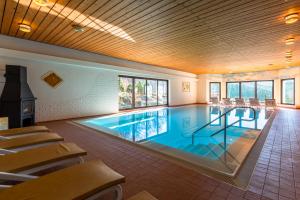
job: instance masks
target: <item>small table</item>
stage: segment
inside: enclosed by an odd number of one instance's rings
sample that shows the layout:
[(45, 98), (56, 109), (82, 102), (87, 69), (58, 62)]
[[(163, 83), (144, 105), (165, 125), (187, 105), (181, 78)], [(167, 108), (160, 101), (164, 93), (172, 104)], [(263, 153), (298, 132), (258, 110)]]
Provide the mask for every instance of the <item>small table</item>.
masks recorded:
[(0, 117), (0, 130), (4, 130), (8, 129), (8, 117)]

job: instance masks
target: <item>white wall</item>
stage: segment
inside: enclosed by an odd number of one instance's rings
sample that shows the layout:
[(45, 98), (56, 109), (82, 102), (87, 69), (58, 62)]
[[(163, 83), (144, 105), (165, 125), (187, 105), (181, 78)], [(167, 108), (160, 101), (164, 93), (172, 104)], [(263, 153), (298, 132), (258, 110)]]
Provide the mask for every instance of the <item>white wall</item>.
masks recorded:
[[(6, 64), (21, 65), (27, 67), (28, 83), (37, 99), (36, 104), (36, 121), (44, 121), (61, 119), (91, 115), (97, 115), (109, 113), (113, 113), (118, 111), (118, 74), (115, 72), (110, 72), (106, 70), (91, 68), (86, 69), (78, 67), (72, 67), (62, 64), (56, 64), (51, 63), (20, 59), (14, 59), (1, 56), (0, 59), (0, 68), (4, 69)], [(53, 71), (59, 75), (63, 79), (63, 83), (54, 89), (47, 85), (40, 77), (49, 71)]]
[(199, 75), (198, 88), (198, 103), (207, 103), (209, 100), (209, 82), (221, 82), (221, 97), (224, 98), (226, 97), (226, 82), (233, 81), (240, 81), (263, 80), (274, 80), (274, 97), (279, 105), (280, 104), (281, 98), (281, 79), (291, 78), (295, 78), (295, 106), (286, 106), (289, 107), (295, 107), (300, 108), (300, 67), (294, 67), (292, 68), (260, 72), (243, 73), (237, 74), (215, 75)]
[[(67, 58), (42, 54), (44, 52), (48, 52), (54, 47), (57, 51), (55, 52), (64, 52), (64, 48), (39, 43), (30, 41), (25, 41), (18, 39), (8, 37), (10, 42), (8, 43), (0, 34), (0, 92), (1, 94), (4, 80), (3, 75), (6, 64), (27, 66), (28, 73), (28, 82), (34, 94), (38, 99), (36, 105), (36, 121), (45, 121), (88, 116), (105, 114), (118, 112), (118, 75), (130, 75), (165, 79), (169, 80), (169, 105), (176, 105), (197, 103), (197, 79), (196, 75), (178, 71), (153, 67), (147, 65), (141, 64), (141, 69), (138, 69), (138, 63), (134, 63), (122, 60), (122, 62), (131, 67), (124, 67), (108, 64), (102, 64), (98, 57), (100, 55), (92, 54), (88, 55), (98, 62), (90, 62), (86, 60), (85, 53), (80, 54), (75, 50), (67, 49), (68, 54)], [(53, 71), (63, 79), (63, 83), (54, 89), (48, 86), (41, 78), (46, 72)], [(191, 92), (182, 92), (182, 84), (185, 80), (191, 83)], [(39, 48), (40, 53), (31, 53), (36, 51), (35, 46), (36, 44)], [(12, 41), (12, 49), (7, 49)], [(28, 45), (32, 47), (30, 53), (28, 49)], [(107, 62), (110, 57), (104, 56)], [(3, 43), (6, 48), (1, 48)], [(85, 59), (79, 59), (82, 55)], [(27, 46), (26, 47), (24, 52), (23, 46)], [(1, 39), (6, 42), (1, 43)], [(76, 58), (71, 57), (76, 54)]]
[[(186, 104), (197, 103), (197, 81), (196, 79), (186, 78), (175, 78), (173, 79), (169, 79), (170, 88), (169, 91), (170, 96), (169, 98), (169, 102), (171, 106), (180, 105)], [(182, 89), (182, 82), (190, 82), (190, 86), (191, 92), (183, 92)]]

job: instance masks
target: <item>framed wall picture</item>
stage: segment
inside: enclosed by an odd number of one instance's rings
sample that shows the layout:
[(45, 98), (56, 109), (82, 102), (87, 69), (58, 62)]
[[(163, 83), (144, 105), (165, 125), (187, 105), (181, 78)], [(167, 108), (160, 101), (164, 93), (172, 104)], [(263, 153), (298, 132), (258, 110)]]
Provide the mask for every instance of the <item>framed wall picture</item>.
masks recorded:
[(183, 92), (190, 92), (190, 82), (182, 82), (182, 88)]
[(55, 88), (60, 85), (63, 81), (61, 77), (54, 72), (52, 71), (50, 71), (48, 72), (41, 77), (42, 80), (47, 83), (50, 87)]

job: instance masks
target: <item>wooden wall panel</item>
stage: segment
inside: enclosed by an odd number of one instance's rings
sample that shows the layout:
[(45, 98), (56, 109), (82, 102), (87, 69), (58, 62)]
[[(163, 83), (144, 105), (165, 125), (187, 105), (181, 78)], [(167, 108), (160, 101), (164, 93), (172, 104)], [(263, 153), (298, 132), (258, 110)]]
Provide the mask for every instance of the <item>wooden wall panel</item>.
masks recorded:
[(0, 1), (0, 33), (1, 31), (1, 27), (4, 14), (4, 12), (6, 1)]
[[(226, 73), (276, 69), (299, 65), (300, 61), (299, 55), (300, 47), (300, 21), (290, 25), (284, 23), (283, 17), (290, 12), (300, 12), (300, 2), (295, 0), (286, 1), (282, 0), (226, 0), (119, 0), (49, 0), (48, 7), (40, 7), (31, 0), (1, 0), (0, 5), (0, 26), (1, 34), (82, 50), (173, 69), (181, 70), (198, 74), (205, 73)], [(18, 26), (19, 22), (31, 25), (32, 33), (26, 33), (19, 31)], [(297, 38), (296, 45), (286, 46), (284, 41), (289, 35)], [(292, 64), (286, 64), (285, 51), (294, 51)], [(75, 32), (72, 25), (79, 24), (84, 28), (84, 32)]]

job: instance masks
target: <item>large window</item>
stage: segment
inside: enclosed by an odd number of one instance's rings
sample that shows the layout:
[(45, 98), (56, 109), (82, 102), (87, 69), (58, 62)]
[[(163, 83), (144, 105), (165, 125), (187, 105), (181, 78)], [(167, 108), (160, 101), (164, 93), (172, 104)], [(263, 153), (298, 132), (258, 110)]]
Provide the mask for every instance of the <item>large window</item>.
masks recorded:
[(294, 105), (295, 103), (295, 79), (284, 79), (282, 80), (281, 81), (281, 103), (284, 104)]
[(227, 82), (227, 98), (240, 98), (240, 83), (238, 82)]
[(158, 86), (157, 84), (158, 84), (157, 80), (147, 80), (147, 106), (154, 106), (158, 105), (158, 100), (157, 102), (158, 98), (157, 93)]
[(162, 105), (168, 105), (168, 81), (166, 80), (149, 79), (145, 78), (125, 76), (119, 76), (119, 108), (122, 109), (140, 108), (142, 107)]
[(160, 81), (159, 79), (158, 84), (158, 105), (166, 105), (168, 102), (168, 85), (167, 81)]
[(221, 98), (221, 83), (219, 82), (210, 82), (210, 99), (213, 97), (218, 97), (219, 101)]
[(137, 79), (139, 78), (135, 79), (135, 88), (134, 86), (135, 92), (135, 107), (145, 107), (146, 105), (146, 80), (144, 79)]
[(260, 101), (264, 101), (266, 99), (272, 99), (273, 97), (273, 81), (257, 81), (257, 97)]
[(244, 98), (245, 100), (249, 100), (249, 98), (255, 98), (255, 82), (241, 82), (241, 98)]
[(227, 82), (227, 98), (243, 98), (248, 101), (250, 97), (251, 98), (257, 98), (261, 101), (263, 101), (266, 99), (272, 99), (274, 95), (274, 84), (273, 80), (263, 80), (261, 81), (252, 81), (232, 82)]
[(119, 79), (119, 105), (120, 109), (125, 109), (132, 108), (133, 106), (133, 78), (125, 77), (123, 77)]

